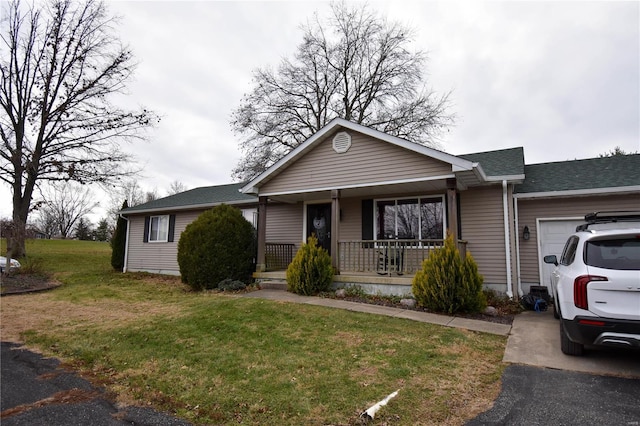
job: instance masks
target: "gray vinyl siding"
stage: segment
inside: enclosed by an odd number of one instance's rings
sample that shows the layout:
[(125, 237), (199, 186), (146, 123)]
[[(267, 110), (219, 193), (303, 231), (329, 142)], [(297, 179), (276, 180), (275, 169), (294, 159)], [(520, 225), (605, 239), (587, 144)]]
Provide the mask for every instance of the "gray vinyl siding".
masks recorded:
[(266, 232), (266, 243), (278, 243), (295, 244), (298, 249), (303, 239), (303, 203), (291, 204), (270, 204), (267, 205)]
[[(630, 194), (628, 195), (617, 195), (582, 197), (527, 200), (518, 200), (518, 218), (519, 226), (518, 233), (520, 253), (521, 280), (525, 283), (540, 283), (539, 270), (537, 227), (536, 219), (545, 218), (583, 218), (585, 214), (597, 211), (626, 210), (640, 210), (640, 194)], [(522, 239), (523, 226), (528, 226), (530, 231), (530, 239), (526, 241)]]
[(129, 216), (129, 243), (127, 258), (127, 270), (132, 272), (137, 271), (145, 271), (166, 274), (179, 275), (179, 268), (177, 260), (177, 247), (180, 236), (188, 224), (195, 220), (202, 211), (192, 211), (176, 214), (174, 242), (152, 242), (144, 243), (143, 239), (145, 215), (135, 216)]
[(460, 200), (460, 213), (462, 234), (460, 238), (468, 242), (467, 248), (471, 253), (478, 265), (479, 272), (483, 275), (485, 284), (507, 285), (506, 258), (504, 232), (502, 189), (500, 185), (464, 191), (459, 194)]
[(385, 181), (452, 175), (451, 165), (349, 130), (352, 137), (352, 146), (346, 153), (338, 154), (332, 148), (333, 133), (321, 142), (309, 152), (260, 188), (261, 194), (280, 193), (321, 188), (336, 188)]
[[(175, 213), (172, 212), (130, 216), (129, 219), (129, 235), (127, 259), (127, 271), (133, 272), (137, 271), (141, 271), (164, 274), (175, 275), (180, 275), (177, 259), (178, 242), (182, 233), (188, 225), (207, 209), (203, 210), (197, 210)], [(165, 214), (176, 214), (174, 237), (174, 242), (151, 242), (143, 243), (143, 237), (145, 216), (162, 215)]]
[(354, 241), (362, 239), (362, 199), (359, 198), (340, 199), (340, 208), (342, 212), (341, 217), (339, 235), (339, 241)]

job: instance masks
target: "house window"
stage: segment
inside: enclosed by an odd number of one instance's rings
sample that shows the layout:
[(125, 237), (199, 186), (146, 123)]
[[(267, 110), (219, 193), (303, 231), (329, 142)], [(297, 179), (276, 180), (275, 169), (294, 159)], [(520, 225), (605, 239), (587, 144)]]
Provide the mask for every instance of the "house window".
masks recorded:
[(421, 197), (416, 198), (385, 200), (376, 200), (376, 236), (378, 240), (387, 239), (443, 239), (444, 231), (444, 206), (443, 197)]
[(167, 214), (162, 216), (151, 216), (149, 223), (149, 235), (148, 242), (168, 242), (169, 217)]

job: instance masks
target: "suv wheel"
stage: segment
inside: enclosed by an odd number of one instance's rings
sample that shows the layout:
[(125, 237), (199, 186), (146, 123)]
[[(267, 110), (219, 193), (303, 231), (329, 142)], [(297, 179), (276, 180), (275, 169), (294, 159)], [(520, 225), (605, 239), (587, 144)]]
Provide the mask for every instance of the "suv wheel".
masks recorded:
[(576, 343), (570, 340), (567, 335), (564, 328), (563, 320), (560, 318), (560, 332), (561, 346), (561, 350), (565, 355), (579, 356), (583, 355), (584, 347), (582, 344)]
[(558, 300), (557, 297), (553, 300), (553, 317), (556, 319), (560, 319), (560, 316), (557, 307)]

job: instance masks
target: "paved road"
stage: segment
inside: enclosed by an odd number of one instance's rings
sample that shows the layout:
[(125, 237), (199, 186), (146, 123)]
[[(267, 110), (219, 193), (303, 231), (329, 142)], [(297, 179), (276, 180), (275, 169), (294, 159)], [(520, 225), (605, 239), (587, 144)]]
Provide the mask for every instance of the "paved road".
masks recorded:
[(490, 425), (574, 425), (587, 426), (591, 425), (634, 426), (640, 425), (640, 379), (596, 375), (584, 373), (518, 365), (512, 365), (507, 367), (502, 377), (502, 391), (495, 403), (493, 408), (467, 423), (467, 426)]
[(71, 372), (60, 368), (58, 359), (44, 358), (40, 355), (24, 349), (19, 349), (19, 345), (1, 341), (0, 420), (1, 426), (27, 425), (32, 426), (73, 426), (77, 425), (106, 426), (126, 425), (161, 426), (185, 426), (189, 423), (150, 409), (137, 407), (127, 407), (121, 410), (106, 398), (103, 390), (93, 387), (90, 383)]

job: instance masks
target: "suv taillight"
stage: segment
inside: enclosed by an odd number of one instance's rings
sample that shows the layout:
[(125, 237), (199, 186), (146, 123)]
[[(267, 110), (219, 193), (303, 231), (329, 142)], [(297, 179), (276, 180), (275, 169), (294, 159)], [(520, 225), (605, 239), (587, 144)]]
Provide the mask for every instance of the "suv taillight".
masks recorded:
[(590, 282), (595, 281), (608, 281), (607, 277), (599, 276), (586, 275), (582, 275), (577, 277), (574, 281), (574, 302), (575, 306), (581, 309), (588, 310), (587, 290), (587, 286)]

